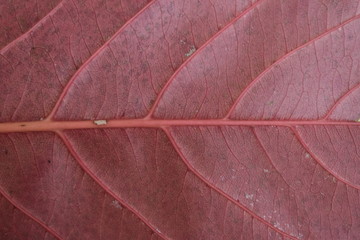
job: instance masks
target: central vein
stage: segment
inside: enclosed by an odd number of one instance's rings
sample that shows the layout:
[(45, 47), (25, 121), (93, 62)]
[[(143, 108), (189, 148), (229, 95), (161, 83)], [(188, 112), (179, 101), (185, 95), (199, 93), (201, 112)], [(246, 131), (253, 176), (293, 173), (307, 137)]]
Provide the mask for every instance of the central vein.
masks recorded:
[[(70, 129), (80, 129), (103, 128), (132, 128), (136, 127), (155, 128), (160, 128), (174, 126), (287, 126), (312, 125), (353, 125), (360, 126), (360, 122), (354, 121), (311, 120), (241, 120), (219, 119), (199, 119), (179, 120), (147, 119), (119, 119), (117, 120), (101, 120), (65, 121), (61, 121), (45, 120), (41, 121), (19, 122), (0, 123), (0, 133), (11, 132), (21, 132), (44, 131), (54, 131)], [(97, 124), (101, 121), (104, 124)]]

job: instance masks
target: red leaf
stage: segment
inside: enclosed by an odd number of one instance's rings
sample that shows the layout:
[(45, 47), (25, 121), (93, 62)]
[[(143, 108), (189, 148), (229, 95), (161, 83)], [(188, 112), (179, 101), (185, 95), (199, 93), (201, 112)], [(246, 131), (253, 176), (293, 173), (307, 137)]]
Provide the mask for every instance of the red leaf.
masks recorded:
[[(167, 0), (140, 1), (100, 0), (50, 2), (45, 4), (30, 0), (26, 3), (6, 2), (0, 4), (2, 15), (0, 73), (0, 193), (0, 239), (360, 239), (360, 210), (359, 205), (360, 175), (358, 170), (360, 163), (360, 89), (360, 36), (360, 1), (264, 0), (171, 1)], [(29, 14), (28, 9), (40, 9)]]

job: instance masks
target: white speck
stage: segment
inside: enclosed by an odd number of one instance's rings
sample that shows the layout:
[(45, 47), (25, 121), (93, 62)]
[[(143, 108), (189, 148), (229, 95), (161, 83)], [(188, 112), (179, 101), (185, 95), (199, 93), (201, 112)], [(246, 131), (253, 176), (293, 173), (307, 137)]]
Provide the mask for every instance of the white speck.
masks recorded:
[(115, 207), (115, 208), (122, 209), (122, 207), (117, 200), (113, 200), (111, 204), (111, 205)]
[(42, 119), (44, 118), (40, 118), (40, 121), (44, 120)]
[(160, 233), (162, 232), (157, 228), (156, 227), (156, 231)]
[(233, 179), (234, 179), (237, 177), (235, 176), (230, 177)]
[(181, 39), (179, 42), (181, 43), (179, 44), (186, 44), (186, 41), (185, 41)]
[(107, 121), (105, 120), (94, 120), (94, 122), (93, 120), (94, 124), (99, 125), (106, 125), (107, 123)]
[(224, 176), (220, 176), (221, 181), (224, 181), (225, 179), (225, 177)]
[(267, 169), (262, 170), (266, 173), (268, 173), (270, 171)]
[(306, 153), (305, 156), (305, 158), (308, 158), (306, 159), (310, 158), (310, 154), (308, 153)]
[(231, 169), (233, 173), (234, 172), (237, 171), (235, 169)]
[(188, 53), (185, 54), (186, 57), (188, 57), (192, 55), (196, 50), (195, 46), (191, 46), (191, 47)]
[(252, 203), (248, 204), (252, 207), (254, 207), (254, 203)]
[(253, 199), (253, 196), (255, 195), (251, 194), (245, 194), (246, 199)]
[(298, 237), (301, 239), (302, 239), (304, 235), (300, 233), (299, 233)]
[(281, 223), (275, 222), (274, 227), (278, 228), (279, 230), (283, 231), (283, 229), (280, 224)]
[(332, 180), (335, 184), (336, 182), (336, 178), (334, 177), (332, 177)]

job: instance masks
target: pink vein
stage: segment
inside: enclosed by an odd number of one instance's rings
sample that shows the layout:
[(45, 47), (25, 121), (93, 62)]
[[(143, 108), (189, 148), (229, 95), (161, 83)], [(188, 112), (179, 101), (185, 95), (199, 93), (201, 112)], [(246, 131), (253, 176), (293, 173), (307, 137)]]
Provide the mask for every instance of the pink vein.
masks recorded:
[(42, 24), (47, 19), (57, 11), (63, 5), (63, 1), (60, 1), (56, 7), (55, 7), (49, 12), (39, 21), (28, 30), (24, 33), (20, 35), (20, 36), (13, 40), (5, 46), (0, 50), (0, 54), (2, 54), (4, 53), (15, 44), (20, 41), (27, 37), (30, 33), (31, 32)]
[(344, 22), (339, 25), (333, 27), (329, 29), (320, 35), (301, 45), (287, 53), (270, 65), (260, 74), (243, 90), (239, 96), (235, 101), (224, 118), (225, 119), (229, 119), (231, 114), (232, 114), (238, 104), (245, 95), (259, 80), (277, 64), (293, 53), (299, 50), (300, 49), (305, 47), (309, 45), (317, 40), (334, 31), (355, 20), (359, 18), (360, 18), (360, 15), (355, 15), (354, 17), (350, 18)]
[(56, 233), (56, 231), (49, 227), (43, 222), (35, 217), (27, 210), (22, 206), (14, 200), (1, 188), (0, 187), (0, 192), (4, 197), (7, 200), (15, 207), (18, 209), (28, 217), (40, 225), (48, 232), (58, 239), (61, 240), (63, 240), (62, 239), (58, 233)]
[(329, 117), (340, 103), (343, 101), (350, 95), (360, 87), (360, 84), (357, 84), (348, 91), (336, 101), (332, 107), (328, 112), (321, 120), (325, 120), (329, 118)]
[(227, 29), (231, 27), (234, 23), (235, 22), (242, 17), (252, 10), (262, 2), (265, 0), (259, 0), (253, 4), (248, 8), (242, 12), (236, 17), (233, 19), (224, 27), (209, 39), (192, 55), (184, 62), (181, 65), (173, 74), (161, 90), (156, 99), (152, 107), (149, 112), (145, 118), (146, 119), (150, 119), (156, 109), (157, 106), (166, 90), (174, 79), (185, 66), (196, 56), (205, 48), (215, 39), (222, 33)]
[(69, 129), (81, 129), (104, 128), (133, 128), (137, 127), (146, 128), (159, 128), (171, 126), (283, 126), (287, 127), (292, 126), (315, 125), (330, 125), (334, 126), (338, 125), (355, 126), (360, 126), (360, 122), (354, 121), (353, 122), (347, 121), (310, 120), (288, 120), (284, 121), (274, 120), (234, 120), (212, 119), (208, 119), (200, 120), (196, 119), (184, 120), (172, 120), (150, 119), (116, 119), (107, 121), (106, 125), (96, 125), (92, 120), (74, 121), (51, 121), (47, 120), (41, 121), (19, 122), (12, 122), (0, 123), (0, 133), (15, 132), (28, 132), (51, 131), (55, 131)]
[(222, 196), (234, 204), (242, 209), (250, 215), (273, 230), (291, 239), (298, 239), (293, 236), (292, 236), (285, 232), (273, 226), (273, 225), (266, 221), (262, 218), (258, 216), (253, 212), (245, 206), (241, 204), (235, 200), (226, 193), (221, 190), (211, 183), (204, 177), (188, 162), (183, 154), (179, 148), (179, 147), (167, 128), (163, 127), (165, 128), (162, 128), (165, 133), (174, 147), (176, 151), (179, 155), (188, 168), (200, 179), (207, 185), (211, 188), (215, 190), (217, 192)]
[(82, 71), (96, 56), (100, 54), (102, 50), (108, 46), (113, 40), (115, 38), (130, 24), (140, 15), (153, 4), (156, 0), (152, 0), (132, 17), (104, 44), (87, 60), (82, 65), (76, 72), (68, 82), (61, 94), (53, 109), (46, 119), (51, 120), (53, 117), (60, 105), (62, 100), (65, 96), (76, 78)]
[(130, 211), (135, 215), (145, 224), (155, 233), (165, 240), (170, 239), (161, 232), (157, 231), (157, 228), (153, 226), (152, 225), (149, 221), (136, 210), (118, 196), (97, 177), (86, 165), (81, 159), (72, 146), (70, 142), (64, 135), (61, 131), (56, 131), (56, 133), (62, 140), (72, 155), (84, 171), (87, 174), (103, 189), (110, 195)]
[(334, 172), (329, 168), (328, 168), (326, 164), (324, 163), (314, 154), (301, 137), (299, 133), (294, 127), (290, 127), (296, 138), (299, 142), (304, 148), (311, 156), (324, 170), (328, 172), (337, 179), (341, 182), (342, 182), (346, 185), (348, 185), (356, 189), (360, 190), (360, 186), (358, 185), (356, 185), (345, 179), (340, 176)]

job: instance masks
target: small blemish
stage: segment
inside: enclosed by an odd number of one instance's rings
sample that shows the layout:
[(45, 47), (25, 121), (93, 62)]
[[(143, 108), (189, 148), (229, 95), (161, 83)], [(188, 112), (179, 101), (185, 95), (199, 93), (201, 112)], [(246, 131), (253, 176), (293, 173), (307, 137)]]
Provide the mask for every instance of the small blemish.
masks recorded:
[(267, 169), (262, 170), (266, 173), (269, 173), (269, 170)]
[(360, 122), (360, 118), (356, 120), (356, 122)]
[(253, 199), (253, 196), (255, 195), (251, 194), (245, 194), (245, 198), (248, 199)]
[(274, 227), (278, 228), (278, 229), (282, 230), (280, 223), (276, 222), (275, 221)]
[(309, 159), (310, 158), (310, 154), (308, 153), (306, 153), (305, 156), (305, 158)]
[(190, 49), (185, 55), (187, 57), (191, 56), (196, 50), (195, 46), (193, 44)]
[(122, 207), (117, 200), (113, 200), (111, 204), (113, 206), (118, 209), (122, 209)]
[(22, 127), (23, 127), (27, 126), (24, 124), (19, 125)]
[(94, 124), (99, 126), (100, 125), (106, 125), (107, 123), (107, 121), (105, 120), (94, 120), (94, 122), (93, 120)]
[(51, 163), (51, 160), (48, 160), (48, 163)]
[(4, 151), (5, 155), (9, 154), (8, 153), (8, 150), (6, 148)]

